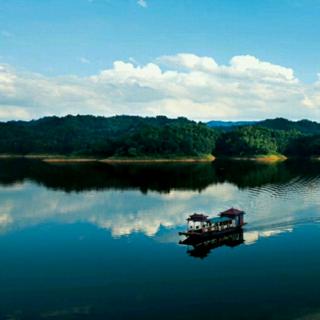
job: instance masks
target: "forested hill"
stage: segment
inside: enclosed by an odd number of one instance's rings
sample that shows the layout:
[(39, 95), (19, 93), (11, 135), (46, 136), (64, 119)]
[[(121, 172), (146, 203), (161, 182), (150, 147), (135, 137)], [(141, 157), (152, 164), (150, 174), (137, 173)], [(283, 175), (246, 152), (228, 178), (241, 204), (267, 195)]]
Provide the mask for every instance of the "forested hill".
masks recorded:
[(237, 127), (252, 126), (257, 126), (277, 130), (282, 130), (286, 131), (295, 130), (305, 134), (320, 134), (320, 123), (304, 119), (299, 121), (291, 121), (287, 119), (283, 118), (277, 118), (273, 119), (268, 119), (261, 121), (210, 121), (206, 123), (210, 127), (220, 129), (227, 131), (233, 130)]
[(286, 130), (284, 131), (294, 130), (307, 134), (320, 134), (320, 123), (308, 120), (292, 121), (282, 118), (277, 118), (275, 119), (269, 119), (262, 121), (256, 123), (257, 126), (265, 127), (266, 128), (278, 130)]
[(297, 157), (312, 157), (320, 155), (320, 124), (309, 120), (292, 121), (282, 118), (270, 119), (246, 125), (234, 126), (225, 130), (220, 128), (221, 133), (217, 139), (214, 152), (216, 156), (230, 156), (243, 157), (261, 155), (281, 155)]
[(152, 157), (171, 156), (199, 156), (212, 154), (217, 136), (216, 131), (209, 128), (204, 124), (194, 122), (184, 118), (170, 119), (163, 116), (148, 118), (133, 116), (97, 117), (93, 116), (67, 116), (62, 118), (56, 117), (47, 117), (37, 120), (27, 122), (23, 121), (13, 121), (0, 124), (0, 154), (44, 154), (79, 155), (88, 155), (106, 157), (139, 157), (148, 156)]
[(0, 154), (25, 155), (47, 154), (52, 155), (135, 158), (156, 158), (205, 157), (212, 155), (220, 157), (224, 156), (241, 157), (276, 154), (299, 157), (320, 156), (320, 124), (307, 120), (303, 120), (295, 122), (284, 119), (267, 120), (255, 123), (243, 123), (230, 126), (226, 131), (223, 127), (217, 128), (211, 128), (206, 124), (193, 121), (183, 118), (172, 119), (162, 116), (145, 118), (136, 116), (97, 117), (93, 116), (67, 116), (65, 117), (47, 117), (32, 121), (12, 121), (0, 124)]

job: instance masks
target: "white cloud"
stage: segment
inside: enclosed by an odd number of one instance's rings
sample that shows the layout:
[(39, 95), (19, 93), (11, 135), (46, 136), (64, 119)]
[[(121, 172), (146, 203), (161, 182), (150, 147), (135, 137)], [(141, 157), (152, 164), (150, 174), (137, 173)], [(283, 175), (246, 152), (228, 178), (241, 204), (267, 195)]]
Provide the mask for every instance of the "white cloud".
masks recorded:
[[(37, 118), (45, 115), (92, 114), (109, 116), (119, 114), (131, 114), (147, 116), (162, 114), (172, 117), (184, 116), (199, 120), (222, 119), (258, 119), (282, 116), (292, 118), (311, 118), (320, 120), (320, 80), (312, 84), (304, 84), (296, 78), (292, 69), (270, 63), (248, 55), (232, 57), (228, 65), (219, 65), (212, 57), (202, 57), (192, 54), (181, 53), (173, 56), (164, 56), (144, 65), (122, 61), (115, 61), (113, 66), (89, 77), (70, 76), (66, 77), (49, 77), (38, 74), (17, 71), (8, 65), (0, 64), (0, 120)], [(88, 63), (88, 59), (81, 57), (82, 63)]]
[(243, 56), (236, 56), (231, 59), (230, 63), (232, 72), (236, 72), (250, 74), (255, 77), (260, 76), (266, 78), (264, 79), (279, 81), (286, 81), (295, 83), (298, 80), (294, 77), (294, 73), (292, 69), (272, 64), (268, 62), (261, 61), (255, 57), (247, 55)]
[(138, 5), (144, 8), (148, 7), (147, 6), (147, 4), (146, 0), (138, 0), (137, 3)]
[(159, 59), (160, 62), (174, 66), (180, 67), (184, 67), (189, 69), (207, 71), (214, 71), (216, 70), (218, 66), (214, 59), (209, 57), (200, 57), (193, 54), (182, 53), (174, 56), (164, 56), (160, 58)]

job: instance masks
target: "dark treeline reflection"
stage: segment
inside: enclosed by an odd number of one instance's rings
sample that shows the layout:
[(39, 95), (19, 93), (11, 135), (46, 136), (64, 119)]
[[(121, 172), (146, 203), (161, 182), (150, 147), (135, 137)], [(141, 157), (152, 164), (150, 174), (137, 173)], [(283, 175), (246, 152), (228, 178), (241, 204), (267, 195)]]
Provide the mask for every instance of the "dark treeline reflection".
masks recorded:
[(210, 163), (176, 163), (154, 164), (107, 164), (103, 163), (55, 164), (47, 163), (39, 160), (21, 159), (1, 159), (0, 164), (0, 184), (9, 185), (29, 180), (50, 188), (69, 192), (76, 191), (107, 189), (118, 189), (122, 190), (133, 189), (138, 189), (145, 193), (149, 191), (168, 192), (173, 189), (202, 191), (211, 184), (229, 182), (241, 188), (259, 187), (268, 184), (284, 184), (295, 178), (317, 178), (320, 174), (320, 162), (314, 161), (287, 161), (275, 164), (266, 164), (249, 161), (239, 161), (221, 160)]

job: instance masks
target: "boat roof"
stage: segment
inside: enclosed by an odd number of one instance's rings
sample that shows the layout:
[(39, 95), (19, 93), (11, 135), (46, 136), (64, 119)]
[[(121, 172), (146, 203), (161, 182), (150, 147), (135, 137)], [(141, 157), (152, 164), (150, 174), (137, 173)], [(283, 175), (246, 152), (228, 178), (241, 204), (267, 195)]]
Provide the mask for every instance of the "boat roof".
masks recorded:
[(244, 211), (236, 209), (237, 208), (231, 208), (227, 210), (220, 213), (221, 216), (236, 216), (240, 214), (244, 214)]
[(233, 219), (226, 217), (217, 217), (209, 219), (210, 222), (214, 224), (224, 222), (230, 221)]
[(203, 214), (199, 214), (195, 213), (191, 215), (190, 215), (188, 219), (186, 220), (191, 221), (189, 220), (194, 221), (207, 221), (208, 218), (209, 217)]

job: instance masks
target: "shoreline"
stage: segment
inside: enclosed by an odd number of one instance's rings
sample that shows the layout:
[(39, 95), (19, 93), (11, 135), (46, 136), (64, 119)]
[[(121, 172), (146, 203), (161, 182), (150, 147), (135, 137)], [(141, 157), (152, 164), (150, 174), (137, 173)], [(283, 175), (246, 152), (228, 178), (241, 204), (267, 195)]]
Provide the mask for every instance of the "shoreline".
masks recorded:
[(134, 163), (174, 163), (172, 162), (179, 163), (188, 163), (211, 162), (215, 160), (201, 159), (39, 159), (44, 162), (49, 163), (62, 163), (60, 164), (67, 163), (88, 163), (92, 162), (109, 163), (129, 163), (127, 164)]
[[(217, 160), (249, 161), (272, 164), (285, 161), (292, 158), (281, 155), (259, 155), (255, 156), (233, 157), (228, 157), (220, 156), (222, 157), (209, 156), (197, 157), (157, 158), (107, 158), (91, 157), (51, 155), (11, 155), (0, 155), (0, 159), (23, 159), (40, 160), (47, 163), (54, 163), (58, 164), (69, 163), (88, 163), (93, 162), (122, 164), (139, 163), (208, 163)], [(320, 157), (309, 157), (307, 158), (300, 158), (316, 161), (320, 161)]]
[(29, 159), (40, 160), (44, 162), (51, 163), (87, 163), (91, 162), (112, 163), (168, 163), (177, 162), (182, 163), (211, 162), (215, 160), (214, 156), (209, 155), (201, 157), (194, 157), (160, 158), (108, 158), (104, 158), (73, 156), (49, 155), (0, 155), (0, 159)]
[(112, 163), (129, 163), (127, 164), (134, 163), (186, 163), (207, 162), (211, 162), (215, 160), (215, 157), (211, 157), (195, 158), (188, 158), (190, 157), (182, 158), (140, 158), (132, 159), (126, 158), (120, 159), (122, 158), (42, 158), (41, 160), (48, 163), (82, 163), (89, 162)]

